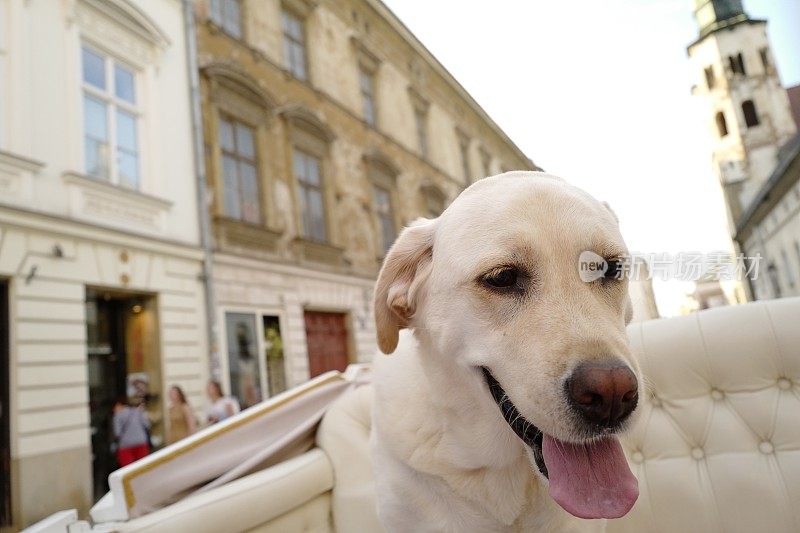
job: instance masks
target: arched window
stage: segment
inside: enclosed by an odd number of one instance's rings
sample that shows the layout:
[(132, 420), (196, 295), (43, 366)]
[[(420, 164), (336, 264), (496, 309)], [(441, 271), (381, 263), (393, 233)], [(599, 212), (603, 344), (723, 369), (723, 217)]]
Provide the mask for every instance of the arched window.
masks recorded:
[(746, 75), (745, 67), (742, 53), (738, 53), (737, 55), (733, 56), (734, 55), (728, 57), (731, 72), (735, 75), (735, 74)]
[(326, 167), (328, 167), (328, 155), (329, 145), (336, 139), (333, 131), (312, 112), (306, 108), (298, 106), (283, 109), (281, 113), (288, 123), (293, 154), (292, 163), (297, 190), (297, 197), (301, 234), (304, 239), (318, 243), (330, 243), (336, 240), (333, 238), (329, 208), (335, 202), (333, 189), (329, 187), (326, 177)]
[(726, 136), (728, 134), (728, 130), (726, 121), (724, 113), (720, 110), (716, 115), (716, 122), (718, 133), (721, 138)]
[(753, 127), (759, 125), (759, 120), (753, 100), (747, 100), (742, 103), (742, 110), (744, 115), (745, 121), (747, 127)]
[(212, 63), (201, 68), (203, 78), (207, 85), (215, 111), (206, 117), (216, 134), (209, 138), (216, 140), (211, 169), (216, 192), (217, 205), (216, 214), (227, 219), (262, 226), (268, 221), (263, 207), (264, 192), (271, 189), (266, 185), (270, 178), (268, 170), (269, 166), (266, 156), (259, 148), (264, 146), (271, 110), (275, 108), (274, 99), (263, 91), (257, 82), (244, 71), (232, 65), (224, 63)]

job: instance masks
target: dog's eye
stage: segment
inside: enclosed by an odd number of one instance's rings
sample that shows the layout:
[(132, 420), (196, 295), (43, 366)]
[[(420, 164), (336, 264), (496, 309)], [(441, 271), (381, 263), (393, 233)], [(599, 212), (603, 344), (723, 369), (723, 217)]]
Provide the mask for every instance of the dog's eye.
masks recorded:
[(489, 286), (496, 289), (509, 289), (517, 287), (520, 275), (520, 273), (515, 267), (503, 267), (494, 270), (485, 275), (483, 279), (484, 283)]

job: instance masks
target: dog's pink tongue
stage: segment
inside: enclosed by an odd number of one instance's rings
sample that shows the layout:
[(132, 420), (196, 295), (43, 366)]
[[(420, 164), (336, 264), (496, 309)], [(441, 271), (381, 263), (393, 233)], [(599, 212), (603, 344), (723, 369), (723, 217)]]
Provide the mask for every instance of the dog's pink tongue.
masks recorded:
[(544, 461), (547, 468), (549, 480), (549, 492), (552, 498), (567, 511), (577, 517), (590, 519), (601, 518), (617, 518), (623, 516), (631, 509), (638, 497), (638, 482), (631, 472), (619, 442), (615, 437), (607, 437), (589, 444), (573, 444), (560, 441), (544, 434), (542, 449)]

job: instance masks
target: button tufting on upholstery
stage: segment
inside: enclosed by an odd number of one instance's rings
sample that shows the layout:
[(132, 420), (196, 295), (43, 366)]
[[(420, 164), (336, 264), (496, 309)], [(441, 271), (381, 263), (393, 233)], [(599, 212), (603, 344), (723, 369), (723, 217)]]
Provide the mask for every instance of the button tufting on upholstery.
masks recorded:
[[(800, 412), (800, 298), (781, 298), (745, 305), (720, 307), (686, 316), (633, 324), (628, 328), (631, 344), (638, 356), (648, 384), (645, 412), (639, 417), (635, 430), (621, 439), (632, 470), (638, 479), (641, 495), (631, 511), (624, 518), (607, 521), (607, 533), (658, 532), (738, 532), (767, 531), (800, 533), (800, 450), (800, 424), (797, 417)], [(642, 464), (637, 462), (644, 449)]]
[(642, 453), (638, 451), (636, 451), (631, 455), (631, 459), (634, 463), (639, 464), (643, 462), (644, 461), (644, 457)]

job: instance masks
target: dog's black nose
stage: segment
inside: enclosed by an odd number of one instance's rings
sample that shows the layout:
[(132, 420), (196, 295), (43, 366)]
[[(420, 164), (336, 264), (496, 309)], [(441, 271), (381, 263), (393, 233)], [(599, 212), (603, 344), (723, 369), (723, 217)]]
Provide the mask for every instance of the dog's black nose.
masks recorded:
[(566, 383), (567, 394), (572, 407), (592, 424), (607, 428), (613, 428), (622, 423), (636, 407), (638, 400), (638, 385), (636, 376), (626, 364), (620, 361), (615, 360), (604, 362), (586, 362), (576, 368)]

